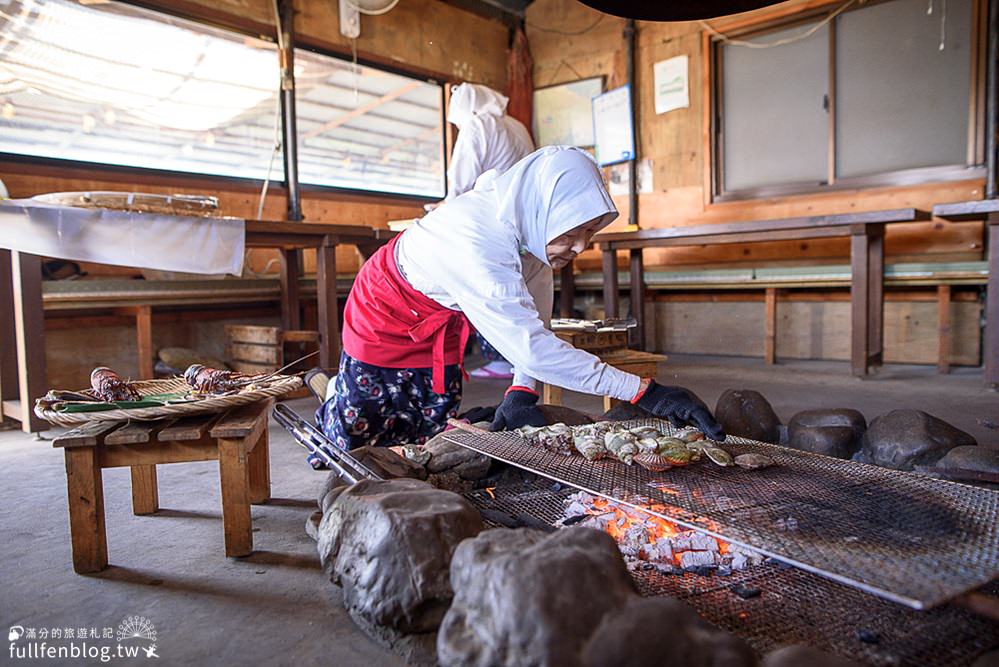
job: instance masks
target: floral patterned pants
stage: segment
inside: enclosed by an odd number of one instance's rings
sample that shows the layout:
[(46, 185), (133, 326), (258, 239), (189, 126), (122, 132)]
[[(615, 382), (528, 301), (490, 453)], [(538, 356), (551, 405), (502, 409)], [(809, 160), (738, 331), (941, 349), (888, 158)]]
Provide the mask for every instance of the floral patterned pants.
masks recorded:
[[(398, 369), (375, 366), (357, 360), (342, 352), (338, 374), (334, 379), (334, 395), (319, 408), (316, 414), (317, 425), (343, 450), (364, 446), (389, 446), (408, 443), (422, 444), (445, 428), (447, 419), (456, 416), (462, 396), (462, 377), (458, 365), (445, 366), (445, 393), (439, 395), (432, 390), (431, 368)], [(313, 467), (320, 467), (314, 457), (309, 457)]]

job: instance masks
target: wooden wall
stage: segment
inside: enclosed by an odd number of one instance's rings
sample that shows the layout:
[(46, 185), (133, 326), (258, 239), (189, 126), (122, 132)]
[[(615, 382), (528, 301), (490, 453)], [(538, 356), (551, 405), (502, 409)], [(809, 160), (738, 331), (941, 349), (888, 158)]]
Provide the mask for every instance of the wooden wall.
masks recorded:
[[(880, 188), (712, 204), (705, 190), (705, 93), (703, 82), (706, 63), (702, 51), (702, 26), (696, 22), (657, 23), (638, 22), (636, 80), (639, 108), (639, 158), (652, 158), (654, 192), (639, 195), (639, 226), (648, 228), (907, 207), (931, 208), (933, 204), (983, 198), (983, 181), (971, 180), (903, 187)], [(528, 36), (533, 56), (535, 87), (540, 87), (605, 74), (608, 88), (624, 84), (626, 74), (624, 20), (601, 14), (573, 0), (536, 0), (528, 9)], [(813, 262), (840, 262), (850, 255), (847, 239), (818, 239), (809, 241), (646, 250), (645, 255), (647, 268), (730, 265), (734, 263), (764, 264), (791, 259)], [(983, 238), (980, 224), (956, 225), (936, 220), (924, 223), (890, 226), (887, 239), (888, 261), (969, 260), (982, 258)], [(690, 107), (657, 116), (654, 110), (652, 64), (677, 55), (689, 56)], [(739, 20), (822, 4), (821, 0), (794, 0), (774, 7), (740, 15)], [(583, 270), (599, 268), (599, 257), (592, 251), (578, 262)], [(622, 217), (614, 226), (619, 227), (627, 220), (628, 198), (615, 198)], [(711, 21), (717, 29), (725, 30), (725, 20)]]
[[(472, 80), (501, 89), (505, 87), (508, 29), (498, 21), (490, 20), (436, 0), (406, 0), (384, 16), (364, 16), (357, 44), (358, 56), (443, 80)], [(260, 186), (228, 180), (211, 180), (185, 176), (163, 177), (137, 176), (134, 172), (83, 167), (68, 169), (0, 162), (0, 175), (12, 197), (27, 197), (46, 192), (93, 190), (117, 190), (171, 194), (175, 193), (216, 195), (220, 199), (222, 215), (255, 218)], [(302, 201), (306, 221), (384, 227), (386, 221), (421, 215), (423, 206), (418, 202), (390, 197), (342, 195), (305, 190)], [(272, 0), (156, 0), (150, 3), (180, 14), (274, 35)], [(349, 56), (351, 44), (340, 35), (336, 1), (330, 0), (296, 0), (296, 30), (301, 42)], [(270, 189), (264, 212), (264, 219), (284, 219), (286, 207), (285, 193), (279, 185)], [(338, 249), (338, 271), (356, 272), (360, 258), (352, 247)], [(267, 250), (253, 250), (248, 261), (251, 269), (261, 271), (276, 254)], [(109, 274), (136, 273), (100, 267), (87, 267), (91, 273)], [(305, 271), (311, 271), (315, 261), (307, 255)]]

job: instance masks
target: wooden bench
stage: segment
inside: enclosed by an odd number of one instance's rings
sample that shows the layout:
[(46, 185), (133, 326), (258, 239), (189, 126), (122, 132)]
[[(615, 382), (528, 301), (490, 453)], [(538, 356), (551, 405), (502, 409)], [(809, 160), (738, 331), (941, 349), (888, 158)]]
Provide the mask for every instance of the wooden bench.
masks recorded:
[[(656, 377), (658, 372), (659, 364), (667, 360), (668, 356), (641, 351), (626, 349), (618, 349), (596, 355), (606, 363), (619, 369), (643, 377)], [(562, 405), (562, 398), (563, 388), (544, 384), (542, 390), (542, 403), (553, 405)], [(605, 412), (621, 401), (608, 396), (604, 396), (603, 405)]]
[(883, 337), (884, 234), (885, 224), (930, 219), (927, 212), (912, 208), (872, 212), (713, 224), (617, 233), (601, 233), (593, 238), (603, 252), (604, 298), (605, 317), (618, 317), (619, 297), (617, 254), (618, 250), (628, 250), (630, 257), (630, 289), (633, 314), (638, 321), (639, 346), (644, 347), (644, 311), (646, 287), (642, 252), (644, 248), (655, 247), (793, 240), (847, 236), (851, 237), (851, 367), (854, 375), (866, 376), (871, 368), (882, 363)]
[(104, 468), (127, 467), (131, 469), (132, 502), (134, 515), (149, 515), (159, 510), (156, 465), (198, 461), (219, 460), (225, 552), (230, 557), (248, 556), (253, 550), (250, 504), (261, 504), (270, 499), (269, 447), (267, 429), (268, 413), (273, 401), (269, 399), (230, 410), (226, 413), (146, 422), (90, 422), (53, 439), (53, 446), (64, 450), (66, 469), (73, 565), (78, 574), (99, 572), (108, 566), (102, 472)]
[(936, 205), (932, 211), (935, 216), (954, 222), (977, 222), (984, 219), (987, 224), (987, 244), (989, 255), (989, 274), (987, 286), (986, 317), (984, 345), (984, 372), (986, 385), (994, 389), (999, 388), (999, 199), (985, 200)]

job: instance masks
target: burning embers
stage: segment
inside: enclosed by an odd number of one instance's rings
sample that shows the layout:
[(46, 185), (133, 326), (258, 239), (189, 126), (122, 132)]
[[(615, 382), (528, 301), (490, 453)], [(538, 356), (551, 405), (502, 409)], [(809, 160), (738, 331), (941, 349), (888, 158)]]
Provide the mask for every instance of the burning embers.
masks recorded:
[[(704, 575), (714, 573), (724, 575), (763, 563), (764, 555), (730, 544), (703, 533), (684, 529), (673, 523), (643, 511), (580, 491), (567, 498), (564, 523), (590, 527), (605, 531), (615, 539), (629, 569), (655, 569), (664, 574), (679, 574), (690, 572)], [(664, 512), (668, 509), (662, 504), (650, 503), (646, 505), (653, 512)]]

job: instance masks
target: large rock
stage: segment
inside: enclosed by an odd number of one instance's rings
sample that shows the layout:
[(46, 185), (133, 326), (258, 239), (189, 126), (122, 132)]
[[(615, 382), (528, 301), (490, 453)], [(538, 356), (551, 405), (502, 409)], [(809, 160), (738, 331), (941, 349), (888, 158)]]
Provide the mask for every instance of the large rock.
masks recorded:
[(752, 667), (756, 664), (754, 652), (744, 641), (703, 621), (692, 608), (680, 601), (669, 598), (644, 598), (634, 597), (620, 610), (606, 615), (583, 649), (582, 664), (586, 667), (615, 667), (622, 664), (631, 667)]
[(431, 456), (426, 464), (426, 471), (432, 474), (447, 473), (454, 473), (464, 480), (472, 481), (481, 479), (486, 476), (492, 461), (488, 456), (449, 441), (444, 438), (444, 432), (428, 440), (421, 448)]
[(853, 460), (899, 470), (910, 471), (917, 465), (932, 465), (955, 447), (977, 445), (976, 440), (972, 436), (925, 412), (914, 410), (895, 410), (874, 419), (862, 439), (862, 445)]
[(589, 416), (576, 410), (563, 406), (557, 405), (541, 404), (537, 406), (545, 418), (548, 424), (562, 423), (571, 426), (575, 426), (589, 424), (593, 424), (593, 419)]
[(839, 458), (850, 459), (859, 448), (862, 437), (867, 427), (866, 420), (860, 412), (852, 409), (830, 409), (826, 410), (807, 410), (795, 414), (788, 423), (788, 446), (797, 449)]
[(453, 553), (460, 542), (479, 533), (483, 527), (479, 514), (462, 496), (433, 488), (425, 482), (409, 479), (383, 481), (363, 480), (339, 493), (320, 524), (318, 546), (321, 562), (331, 581), (343, 587), (344, 604), (352, 615), (369, 624), (390, 628), (405, 633), (430, 632), (438, 626), (452, 598), (449, 569)]
[(597, 421), (626, 421), (630, 420), (654, 418), (653, 414), (636, 405), (623, 401), (616, 404), (609, 410), (599, 417)]
[(754, 390), (730, 390), (725, 391), (718, 400), (715, 411), (715, 417), (728, 435), (733, 435), (755, 440), (777, 444), (780, 442), (780, 421), (770, 404), (762, 394)]
[(585, 528), (574, 528), (549, 534), (527, 529), (493, 529), (461, 544), (452, 560), (451, 581), (456, 596), (438, 632), (438, 661), (445, 667), (459, 666), (494, 667), (520, 667), (526, 665), (579, 665), (581, 648), (605, 615), (614, 613), (635, 595), (633, 584), (614, 540), (604, 532)]
[(976, 445), (974, 446), (959, 446), (952, 449), (934, 464), (936, 468), (952, 470), (956, 469), (999, 474), (999, 450)]
[(858, 663), (842, 657), (829, 654), (810, 647), (794, 645), (780, 648), (767, 655), (762, 662), (762, 667), (860, 667)]

